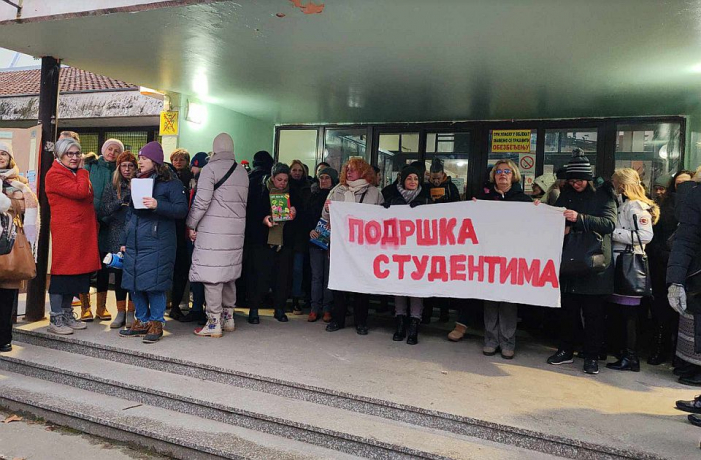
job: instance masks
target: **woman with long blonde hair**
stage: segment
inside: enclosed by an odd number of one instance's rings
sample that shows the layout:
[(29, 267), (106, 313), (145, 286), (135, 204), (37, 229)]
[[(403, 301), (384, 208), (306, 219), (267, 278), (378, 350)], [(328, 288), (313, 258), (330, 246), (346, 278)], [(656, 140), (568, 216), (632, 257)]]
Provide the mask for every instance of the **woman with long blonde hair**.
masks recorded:
[[(630, 168), (615, 169), (612, 180), (617, 195), (618, 209), (618, 218), (616, 227), (612, 235), (613, 245), (613, 263), (614, 267), (619, 254), (625, 251), (627, 247), (632, 247), (635, 253), (643, 254), (645, 250), (645, 245), (651, 241), (653, 236), (652, 226), (659, 220), (659, 207), (646, 195), (637, 171)], [(639, 372), (640, 368), (637, 349), (638, 311), (636, 307), (641, 304), (641, 297), (616, 294), (618, 286), (614, 286), (614, 294), (608, 298), (610, 302), (619, 306), (620, 316), (625, 324), (620, 341), (621, 351), (616, 362), (607, 364), (607, 368), (615, 370), (626, 370)], [(636, 228), (638, 236), (634, 235)]]

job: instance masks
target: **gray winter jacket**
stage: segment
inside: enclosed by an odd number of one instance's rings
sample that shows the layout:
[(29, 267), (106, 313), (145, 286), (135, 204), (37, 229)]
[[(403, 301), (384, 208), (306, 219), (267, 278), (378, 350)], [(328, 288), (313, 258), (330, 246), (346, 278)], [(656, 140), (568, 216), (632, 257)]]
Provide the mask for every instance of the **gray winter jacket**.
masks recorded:
[(240, 277), (246, 221), (246, 208), (249, 182), (246, 170), (238, 165), (228, 179), (215, 191), (213, 186), (223, 178), (235, 162), (234, 151), (217, 151), (215, 141), (215, 150), (207, 165), (201, 170), (193, 203), (185, 225), (197, 232), (189, 278), (191, 282), (222, 283), (233, 281)]

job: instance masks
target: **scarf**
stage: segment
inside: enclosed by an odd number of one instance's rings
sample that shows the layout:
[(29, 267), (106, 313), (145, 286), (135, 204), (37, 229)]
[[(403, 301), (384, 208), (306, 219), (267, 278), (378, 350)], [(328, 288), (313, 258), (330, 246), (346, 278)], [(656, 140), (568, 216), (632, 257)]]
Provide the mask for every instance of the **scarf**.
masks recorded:
[(0, 181), (3, 182), (3, 190), (7, 195), (12, 196), (13, 193), (19, 190), (18, 188), (12, 185), (12, 181), (18, 181), (20, 176), (19, 175), (19, 170), (17, 166), (9, 169), (0, 169)]
[(370, 184), (366, 180), (361, 178), (354, 181), (347, 181), (347, 189), (344, 193), (344, 202), (357, 202), (355, 197), (358, 192), (364, 192), (368, 188)]
[(10, 198), (14, 200), (18, 200), (20, 212), (24, 214), (23, 222), (25, 226), (34, 226), (38, 227), (39, 223), (38, 205), (38, 201), (36, 196), (27, 183), (26, 179), (19, 175), (19, 170), (17, 166), (13, 168), (0, 170), (0, 182), (2, 185), (2, 192)]
[(420, 185), (414, 190), (408, 190), (404, 188), (401, 184), (397, 183), (396, 185), (397, 189), (405, 200), (407, 204), (411, 203), (422, 190), (421, 185)]
[[(268, 235), (267, 244), (273, 246), (278, 246), (279, 251), (283, 244), (283, 234), (285, 222), (278, 222), (274, 226), (269, 228)], [(271, 177), (267, 179), (265, 185), (270, 194), (280, 194), (289, 193), (289, 182), (287, 187), (283, 190), (277, 189), (274, 185)]]

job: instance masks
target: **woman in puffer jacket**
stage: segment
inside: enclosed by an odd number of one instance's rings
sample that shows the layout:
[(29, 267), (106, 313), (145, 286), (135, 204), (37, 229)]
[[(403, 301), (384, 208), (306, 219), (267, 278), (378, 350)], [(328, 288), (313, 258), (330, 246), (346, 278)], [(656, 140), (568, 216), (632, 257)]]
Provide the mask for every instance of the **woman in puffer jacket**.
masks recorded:
[[(652, 227), (659, 218), (659, 208), (653, 201), (646, 196), (638, 174), (633, 168), (615, 169), (612, 180), (617, 196), (618, 213), (617, 224), (612, 236), (613, 246), (613, 259), (612, 263), (615, 267), (617, 258), (628, 246), (632, 246), (635, 252), (644, 255), (645, 245), (651, 241), (653, 237)], [(608, 298), (610, 302), (619, 306), (622, 319), (625, 323), (624, 329), (619, 331), (620, 336), (625, 336), (625, 343), (618, 362), (606, 364), (607, 368), (615, 370), (627, 370), (639, 372), (640, 368), (637, 350), (638, 307), (641, 303), (641, 297), (622, 295), (616, 294), (618, 288), (614, 283), (614, 294)], [(639, 240), (634, 231), (638, 229)]]
[(171, 171), (170, 167), (164, 164), (163, 150), (160, 144), (154, 141), (147, 144), (139, 151), (139, 179), (149, 178), (153, 180), (152, 196), (143, 198), (143, 204), (147, 209), (134, 209), (133, 198), (126, 221), (125, 232), (122, 237), (124, 257), (122, 288), (128, 290), (135, 303), (136, 319), (130, 329), (119, 330), (122, 337), (143, 336), (143, 343), (154, 343), (160, 340), (163, 334), (164, 316), (166, 304), (166, 292), (172, 288), (172, 281), (176, 252), (176, 237), (175, 220), (186, 218), (188, 211), (188, 206), (184, 187)]

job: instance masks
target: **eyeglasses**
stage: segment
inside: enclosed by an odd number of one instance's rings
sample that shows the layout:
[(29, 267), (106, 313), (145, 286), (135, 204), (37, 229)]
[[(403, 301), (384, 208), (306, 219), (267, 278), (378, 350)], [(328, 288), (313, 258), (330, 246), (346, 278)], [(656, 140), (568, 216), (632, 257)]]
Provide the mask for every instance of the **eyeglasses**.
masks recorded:
[(507, 175), (512, 173), (512, 170), (510, 169), (497, 169), (495, 172), (497, 175), (502, 174), (502, 173)]
[(571, 179), (567, 181), (569, 185), (581, 184), (587, 181), (580, 179)]
[(120, 168), (129, 169), (135, 169), (136, 167), (137, 166), (132, 163), (122, 163), (121, 165), (120, 163)]
[(82, 154), (81, 152), (68, 152), (64, 155), (70, 158), (80, 158)]

